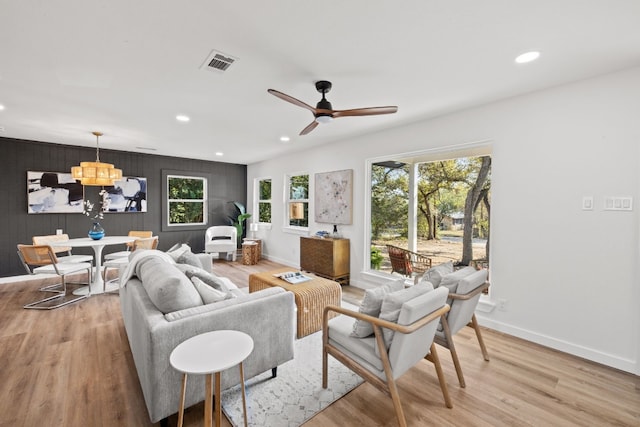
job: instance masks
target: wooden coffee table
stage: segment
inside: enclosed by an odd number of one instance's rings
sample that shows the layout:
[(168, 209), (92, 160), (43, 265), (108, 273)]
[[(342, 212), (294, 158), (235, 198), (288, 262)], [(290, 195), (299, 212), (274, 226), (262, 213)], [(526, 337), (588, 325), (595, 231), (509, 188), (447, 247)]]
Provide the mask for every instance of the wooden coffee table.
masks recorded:
[[(322, 329), (323, 311), (327, 305), (341, 306), (341, 287), (339, 283), (331, 280), (318, 277), (308, 273), (302, 273), (313, 280), (297, 284), (291, 284), (282, 279), (273, 276), (274, 274), (296, 270), (292, 268), (282, 268), (275, 270), (251, 274), (249, 278), (249, 292), (254, 292), (271, 287), (278, 286), (294, 293), (295, 301), (297, 308), (297, 337), (301, 338)], [(335, 317), (338, 313), (334, 313), (331, 317)]]

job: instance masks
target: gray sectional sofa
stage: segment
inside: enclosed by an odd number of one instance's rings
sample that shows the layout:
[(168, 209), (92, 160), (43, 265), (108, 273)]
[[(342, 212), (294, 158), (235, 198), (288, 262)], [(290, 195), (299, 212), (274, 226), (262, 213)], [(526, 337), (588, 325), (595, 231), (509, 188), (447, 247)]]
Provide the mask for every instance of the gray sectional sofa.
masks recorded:
[[(186, 339), (205, 332), (226, 329), (242, 331), (250, 335), (254, 341), (254, 350), (244, 363), (245, 380), (269, 370), (276, 374), (275, 368), (294, 357), (293, 348), (295, 328), (295, 307), (293, 294), (280, 288), (272, 288), (250, 294), (236, 290), (235, 297), (217, 302), (205, 304), (191, 293), (186, 299), (189, 303), (181, 302), (178, 310), (167, 313), (167, 305), (174, 296), (175, 289), (186, 289), (191, 283), (182, 279), (187, 276), (184, 267), (167, 259), (166, 254), (156, 251), (143, 251), (157, 253), (135, 258), (121, 273), (120, 301), (124, 323), (136, 368), (151, 422), (158, 422), (178, 411), (182, 375), (170, 366), (169, 357), (173, 349)], [(204, 376), (189, 376), (186, 395), (186, 406), (188, 407), (204, 400)], [(239, 383), (239, 369), (231, 369), (222, 373), (222, 390)], [(211, 256), (199, 253), (202, 270), (211, 272)]]

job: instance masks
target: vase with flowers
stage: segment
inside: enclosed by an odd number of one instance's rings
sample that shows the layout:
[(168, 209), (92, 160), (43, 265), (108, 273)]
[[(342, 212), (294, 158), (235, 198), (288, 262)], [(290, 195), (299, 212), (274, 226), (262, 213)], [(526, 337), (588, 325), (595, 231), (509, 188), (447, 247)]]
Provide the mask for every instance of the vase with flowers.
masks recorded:
[[(98, 209), (94, 213), (95, 204), (88, 199), (83, 202), (83, 213), (93, 221), (91, 228), (89, 229), (88, 236), (94, 240), (99, 240), (103, 238), (105, 234), (105, 231), (98, 220), (104, 219), (102, 201), (97, 205), (99, 205)], [(99, 192), (100, 199), (101, 201), (106, 191), (104, 189)]]

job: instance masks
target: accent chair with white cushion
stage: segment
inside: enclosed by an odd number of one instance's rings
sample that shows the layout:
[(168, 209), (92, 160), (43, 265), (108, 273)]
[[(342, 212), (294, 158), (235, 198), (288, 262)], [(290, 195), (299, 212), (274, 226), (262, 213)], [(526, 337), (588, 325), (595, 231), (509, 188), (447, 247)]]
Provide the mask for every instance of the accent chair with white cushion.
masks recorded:
[(468, 325), (474, 329), (485, 361), (490, 361), (475, 314), (475, 310), (478, 304), (481, 295), (489, 286), (487, 279), (488, 273), (487, 269), (477, 270), (472, 267), (467, 267), (444, 276), (441, 282), (441, 287), (447, 287), (450, 291), (448, 299), (451, 309), (443, 319), (436, 332), (435, 342), (449, 349), (454, 363), (460, 386), (465, 388), (465, 383), (462, 371), (453, 340), (453, 336), (464, 327)]
[[(56, 255), (58, 262), (63, 263), (85, 263), (87, 262), (93, 264), (94, 259), (92, 255), (76, 255), (71, 252), (72, 248), (65, 246), (51, 246)], [(47, 245), (54, 242), (64, 242), (69, 240), (68, 234), (58, 234), (54, 235), (48, 235), (32, 236), (32, 241), (33, 245)], [(92, 281), (92, 275), (89, 275), (88, 282)]]
[(217, 253), (219, 258), (222, 253), (227, 254), (231, 253), (233, 262), (236, 260), (237, 244), (237, 229), (233, 226), (213, 226), (208, 228), (205, 234), (205, 253)]
[[(323, 389), (328, 387), (328, 355), (332, 356), (380, 390), (391, 397), (400, 426), (407, 426), (395, 380), (424, 358), (434, 363), (442, 392), (447, 407), (452, 407), (447, 387), (435, 346), (433, 342), (439, 319), (448, 312), (449, 307), (446, 303), (448, 289), (443, 287), (435, 290), (425, 284), (389, 293), (384, 298), (380, 312), (380, 318), (337, 306), (329, 306), (325, 308), (323, 320)], [(373, 329), (373, 334), (364, 338), (354, 337), (354, 319), (370, 323)], [(329, 312), (336, 312), (344, 315), (329, 320)]]

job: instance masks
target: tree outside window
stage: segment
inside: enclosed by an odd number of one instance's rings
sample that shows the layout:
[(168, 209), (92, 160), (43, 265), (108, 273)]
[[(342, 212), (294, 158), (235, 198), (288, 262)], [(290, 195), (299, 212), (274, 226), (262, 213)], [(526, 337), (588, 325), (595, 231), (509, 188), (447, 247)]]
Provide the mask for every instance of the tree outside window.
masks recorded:
[(308, 228), (308, 212), (309, 178), (309, 174), (297, 175), (290, 176), (288, 180), (287, 203), (287, 207), (288, 225), (294, 227), (299, 227)]
[(207, 221), (206, 216), (206, 197), (207, 191), (205, 178), (170, 175), (167, 176), (168, 224), (173, 226), (206, 224)]
[(258, 181), (258, 214), (259, 222), (264, 223), (271, 223), (271, 205), (272, 183), (271, 179), (263, 179)]

